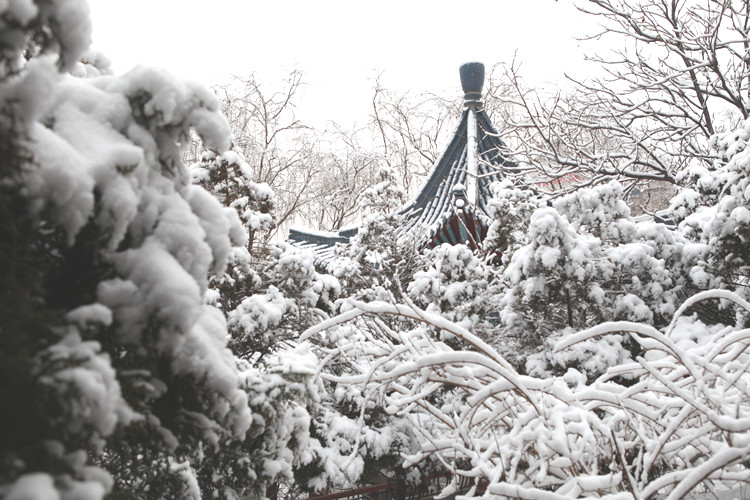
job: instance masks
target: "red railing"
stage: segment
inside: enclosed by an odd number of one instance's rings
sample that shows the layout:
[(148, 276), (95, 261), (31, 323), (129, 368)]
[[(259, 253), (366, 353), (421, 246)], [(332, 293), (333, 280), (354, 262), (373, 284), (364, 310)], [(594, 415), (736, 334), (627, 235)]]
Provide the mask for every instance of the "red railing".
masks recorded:
[[(447, 474), (434, 475), (424, 478), (420, 485), (410, 486), (405, 490), (398, 491), (398, 485), (395, 483), (387, 483), (362, 487), (355, 489), (324, 494), (309, 497), (308, 500), (393, 500), (397, 498), (401, 498), (405, 500), (415, 500), (427, 498), (432, 498), (428, 495), (439, 493), (441, 489), (447, 485), (451, 475)], [(461, 477), (459, 480), (459, 491), (464, 492), (470, 488), (472, 482), (469, 478)]]

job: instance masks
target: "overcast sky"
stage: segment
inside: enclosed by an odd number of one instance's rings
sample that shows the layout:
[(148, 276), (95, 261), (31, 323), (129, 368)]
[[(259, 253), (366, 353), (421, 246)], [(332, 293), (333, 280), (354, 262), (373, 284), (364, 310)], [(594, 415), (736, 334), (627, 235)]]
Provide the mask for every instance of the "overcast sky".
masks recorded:
[(304, 72), (307, 89), (297, 108), (303, 121), (319, 125), (330, 119), (347, 126), (356, 121), (367, 121), (374, 77), (380, 75), (385, 87), (400, 91), (460, 93), (458, 66), (465, 61), (482, 61), (488, 68), (499, 62), (510, 62), (516, 54), (523, 63), (523, 74), (537, 86), (555, 87), (565, 72), (581, 73), (583, 45), (574, 38), (592, 30), (592, 23), (574, 9), (571, 0), (477, 0), (473, 1), (411, 0), (345, 1), (323, 0), (222, 0), (202, 1), (180, 0), (90, 0), (94, 31), (94, 48), (109, 56), (118, 74), (138, 64), (166, 67), (173, 74), (209, 85), (227, 80), (231, 75), (246, 76), (254, 72), (259, 80), (271, 86), (296, 67)]

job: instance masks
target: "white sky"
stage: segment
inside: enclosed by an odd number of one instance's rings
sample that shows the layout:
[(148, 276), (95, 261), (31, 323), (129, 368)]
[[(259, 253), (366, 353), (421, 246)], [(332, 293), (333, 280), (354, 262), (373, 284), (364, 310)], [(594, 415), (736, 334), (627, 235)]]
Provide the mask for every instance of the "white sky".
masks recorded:
[(466, 61), (482, 61), (488, 69), (497, 62), (511, 62), (516, 51), (525, 77), (539, 86), (556, 86), (565, 73), (581, 74), (582, 45), (573, 38), (592, 30), (592, 22), (574, 10), (570, 0), (386, 0), (370, 1), (304, 0), (127, 0), (89, 0), (94, 28), (94, 47), (112, 59), (114, 71), (121, 73), (138, 64), (165, 67), (173, 74), (209, 85), (227, 80), (231, 75), (246, 76), (252, 73), (270, 87), (296, 67), (305, 73), (306, 91), (298, 103), (298, 116), (307, 123), (320, 126), (330, 119), (346, 126), (356, 122), (364, 123), (369, 113), (374, 76), (380, 75), (384, 87), (394, 90), (461, 94), (457, 66)]

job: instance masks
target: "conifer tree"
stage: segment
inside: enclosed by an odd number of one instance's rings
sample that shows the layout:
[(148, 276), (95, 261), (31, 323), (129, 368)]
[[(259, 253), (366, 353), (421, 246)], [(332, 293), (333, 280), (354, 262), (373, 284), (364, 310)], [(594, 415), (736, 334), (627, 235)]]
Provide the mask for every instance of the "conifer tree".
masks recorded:
[(0, 490), (5, 498), (102, 498), (108, 491), (121, 498), (188, 497), (198, 495), (196, 471), (210, 465), (204, 460), (224, 441), (241, 438), (250, 426), (251, 414), (234, 357), (225, 345), (226, 324), (219, 311), (202, 303), (209, 272), (221, 273), (231, 249), (233, 220), (204, 189), (191, 185), (187, 169), (180, 161), (178, 144), (193, 126), (206, 143), (219, 150), (228, 148), (228, 127), (213, 96), (199, 87), (179, 82), (160, 71), (140, 67), (122, 76), (107, 75), (103, 65), (77, 63), (89, 44), (90, 29), (86, 4), (76, 0), (60, 0), (49, 2), (16, 2), (1, 6), (0, 37), (5, 41), (0, 63), (0, 97), (3, 154), (1, 210), (7, 218), (2, 230), (3, 303), (0, 318), (4, 402), (15, 411), (2, 422)]

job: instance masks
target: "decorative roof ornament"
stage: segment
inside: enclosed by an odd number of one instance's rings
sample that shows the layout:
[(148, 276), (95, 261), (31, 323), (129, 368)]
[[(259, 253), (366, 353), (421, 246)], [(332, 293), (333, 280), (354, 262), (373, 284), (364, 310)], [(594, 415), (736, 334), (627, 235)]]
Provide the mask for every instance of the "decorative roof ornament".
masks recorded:
[[(400, 208), (394, 207), (394, 213), (400, 215), (403, 222), (397, 231), (404, 235), (414, 233), (421, 235), (423, 247), (431, 247), (446, 243), (479, 246), (484, 238), (490, 223), (489, 202), (492, 196), (491, 184), (502, 179), (505, 171), (515, 169), (516, 165), (507, 156), (505, 147), (484, 109), (481, 99), (485, 73), (484, 64), (470, 61), (459, 68), (464, 97), (464, 108), (457, 127), (444, 151), (433, 166), (424, 183), (412, 200)], [(296, 246), (311, 249), (315, 252), (316, 265), (324, 269), (333, 259), (335, 243), (346, 243), (359, 229), (354, 227), (334, 233), (324, 233), (295, 229), (290, 230), (289, 241)]]
[(467, 107), (472, 106), (481, 109), (482, 105), (482, 93), (485, 77), (485, 67), (483, 63), (479, 62), (467, 62), (460, 66), (459, 70), (462, 88), (464, 92), (464, 105)]

